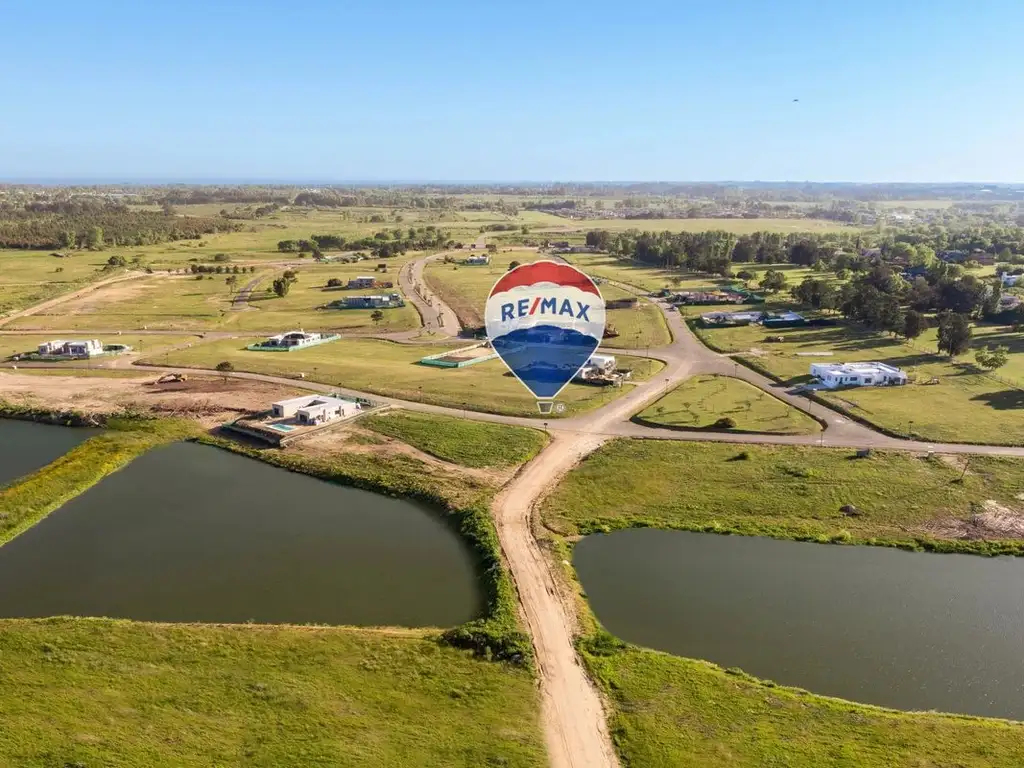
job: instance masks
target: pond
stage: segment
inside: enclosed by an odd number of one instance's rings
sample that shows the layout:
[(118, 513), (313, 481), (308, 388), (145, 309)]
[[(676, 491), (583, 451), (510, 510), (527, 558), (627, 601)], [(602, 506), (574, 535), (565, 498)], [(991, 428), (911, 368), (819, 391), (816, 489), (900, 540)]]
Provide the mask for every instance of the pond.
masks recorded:
[(209, 446), (182, 442), (153, 450), (68, 503), (0, 549), (0, 617), (40, 617), (56, 615), (102, 616), (161, 621), (303, 623), (364, 625), (452, 626), (477, 616), (483, 605), (475, 564), (467, 545), (432, 510), (419, 504), (325, 482)]
[(586, 537), (575, 546), (574, 565), (598, 619), (616, 636), (633, 643), (744, 670), (749, 674), (826, 695), (905, 710), (935, 710), (1024, 720), (1024, 559), (914, 553), (880, 547), (824, 545), (747, 537), (640, 529)]
[(49, 464), (82, 442), (98, 434), (102, 430), (87, 428), (72, 428), (27, 421), (0, 418), (0, 488), (18, 478), (31, 473)]

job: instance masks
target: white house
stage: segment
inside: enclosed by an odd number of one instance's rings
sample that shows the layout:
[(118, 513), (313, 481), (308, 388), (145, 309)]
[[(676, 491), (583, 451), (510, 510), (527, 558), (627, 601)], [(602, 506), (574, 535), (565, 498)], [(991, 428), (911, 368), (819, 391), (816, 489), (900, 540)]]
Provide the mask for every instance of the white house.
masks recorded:
[(273, 414), (275, 418), (294, 418), (298, 423), (308, 425), (322, 424), (336, 419), (351, 416), (361, 410), (360, 404), (352, 401), (325, 395), (310, 395), (277, 402), (273, 404)]
[(849, 386), (878, 386), (907, 384), (907, 374), (900, 369), (880, 362), (833, 363), (813, 363), (810, 367), (810, 374), (819, 380), (826, 387), (831, 389)]
[(104, 351), (103, 345), (99, 340), (93, 339), (91, 340), (52, 340), (39, 345), (38, 350), (40, 355), (54, 356), (89, 357), (100, 354)]
[(1024, 275), (1018, 274), (1003, 273), (1001, 277), (1002, 283), (1004, 287), (1012, 287), (1018, 284)]
[(470, 256), (463, 262), (467, 265), (488, 265), (490, 260), (490, 256), (481, 254), (482, 255), (476, 255)]
[(275, 347), (300, 347), (323, 340), (323, 334), (306, 332), (300, 330), (287, 332), (270, 337), (263, 342), (262, 346)]
[(575, 378), (579, 380), (585, 380), (596, 377), (608, 376), (614, 373), (617, 366), (617, 362), (615, 356), (593, 354), (584, 366), (580, 369)]

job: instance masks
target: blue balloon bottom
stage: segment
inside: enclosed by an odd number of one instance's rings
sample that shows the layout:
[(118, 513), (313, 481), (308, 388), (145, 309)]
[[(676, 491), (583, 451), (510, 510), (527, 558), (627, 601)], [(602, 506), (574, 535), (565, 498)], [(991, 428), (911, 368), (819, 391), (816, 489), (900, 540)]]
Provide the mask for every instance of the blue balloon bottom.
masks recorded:
[(567, 329), (546, 325), (540, 325), (527, 329), (518, 329), (491, 340), (493, 348), (516, 375), (538, 398), (553, 397), (571, 380), (599, 346), (598, 340), (573, 329)]

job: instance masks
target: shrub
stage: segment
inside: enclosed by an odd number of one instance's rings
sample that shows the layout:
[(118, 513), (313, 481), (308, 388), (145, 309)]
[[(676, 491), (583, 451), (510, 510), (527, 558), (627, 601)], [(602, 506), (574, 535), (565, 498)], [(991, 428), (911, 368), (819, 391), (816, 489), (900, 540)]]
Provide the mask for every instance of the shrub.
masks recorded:
[(229, 361), (222, 361), (216, 365), (216, 370), (220, 372), (229, 372), (234, 371), (234, 365)]
[(733, 429), (737, 426), (735, 420), (730, 417), (722, 417), (715, 421), (713, 427), (717, 429)]

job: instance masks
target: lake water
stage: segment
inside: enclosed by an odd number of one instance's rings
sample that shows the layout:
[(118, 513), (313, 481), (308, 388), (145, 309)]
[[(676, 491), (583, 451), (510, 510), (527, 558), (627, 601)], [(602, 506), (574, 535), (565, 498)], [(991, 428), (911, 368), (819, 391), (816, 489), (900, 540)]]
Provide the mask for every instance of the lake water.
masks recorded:
[(586, 537), (575, 546), (574, 563), (597, 617), (609, 631), (629, 642), (744, 670), (755, 676), (841, 698), (907, 710), (936, 710), (1024, 720), (1024, 559), (914, 553), (878, 547), (822, 545), (747, 537), (639, 529)]
[(65, 614), (170, 621), (301, 623), (424, 626), (453, 626), (478, 615), (483, 605), (475, 565), (468, 547), (435, 513), (419, 504), (333, 484), (271, 466), (209, 446), (181, 443), (152, 450), (73, 500), (0, 549), (0, 617), (38, 617)]
[(0, 418), (0, 488), (18, 478), (31, 473), (47, 465), (82, 442), (98, 434), (101, 430), (85, 428), (71, 428), (26, 421)]

